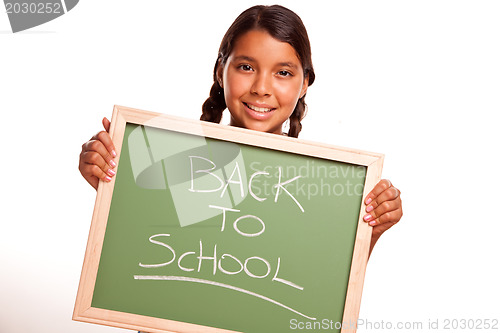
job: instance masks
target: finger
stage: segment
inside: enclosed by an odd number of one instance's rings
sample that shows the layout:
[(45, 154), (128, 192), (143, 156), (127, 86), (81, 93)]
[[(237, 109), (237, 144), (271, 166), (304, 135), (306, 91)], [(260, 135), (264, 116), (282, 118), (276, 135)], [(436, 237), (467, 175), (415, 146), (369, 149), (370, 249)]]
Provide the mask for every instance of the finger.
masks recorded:
[(108, 132), (102, 131), (97, 134), (97, 139), (101, 141), (104, 145), (108, 151), (112, 156), (112, 157), (116, 157), (117, 156), (116, 152), (115, 147), (111, 138)]
[(79, 168), (82, 175), (87, 182), (88, 182), (96, 191), (98, 187), (99, 180), (97, 177), (88, 175), (84, 173), (84, 172), (82, 168)]
[(86, 163), (82, 161), (82, 157), (83, 151), (80, 155), (79, 162), (79, 166), (78, 168), (80, 172), (86, 181), (93, 187), (97, 190), (98, 180), (97, 178), (91, 175)]
[(397, 210), (387, 212), (383, 214), (379, 217), (373, 220), (368, 223), (370, 226), (377, 226), (385, 224), (391, 224), (393, 225), (397, 223), (401, 219), (402, 215), (402, 208), (400, 207), (396, 209)]
[(378, 183), (373, 189), (366, 197), (365, 200), (365, 204), (367, 205), (371, 203), (373, 199), (374, 199), (378, 196), (384, 191), (391, 187), (392, 185), (390, 181), (385, 179), (378, 182)]
[[(97, 177), (93, 176), (85, 176), (84, 174), (84, 177), (91, 186), (96, 190), (98, 189), (99, 179)], [(83, 173), (82, 174), (83, 176)]]
[[(110, 159), (109, 164), (98, 152), (91, 150), (89, 151), (83, 150), (80, 156), (79, 168), (82, 175), (96, 190), (100, 179), (107, 182), (111, 181), (111, 178), (117, 173), (112, 169), (117, 166), (114, 161)], [(102, 150), (106, 151), (101, 142)]]
[(87, 179), (88, 182), (96, 191), (98, 188), (99, 179), (96, 177), (92, 176), (92, 177), (89, 178), (91, 179)]
[(105, 117), (102, 119), (102, 123), (103, 125), (105, 130), (109, 133), (110, 128), (110, 124), (111, 124), (109, 120)]
[(112, 178), (105, 174), (97, 165), (88, 164), (80, 160), (80, 164), (79, 168), (82, 175), (92, 187), (94, 187), (97, 191), (99, 180), (102, 180), (106, 182), (110, 182)]
[[(85, 164), (92, 165), (96, 165), (104, 173), (109, 177), (113, 177), (116, 173), (113, 169), (114, 168), (113, 164), (108, 164), (104, 158), (98, 153), (94, 151), (87, 151), (81, 153), (80, 161)], [(92, 173), (92, 175), (97, 176), (102, 179), (105, 180), (100, 173), (98, 174)], [(111, 162), (115, 162), (112, 159)]]
[(396, 199), (400, 196), (400, 192), (396, 187), (392, 186), (385, 190), (372, 200), (368, 206), (366, 208), (366, 212), (370, 212), (372, 211), (382, 204), (387, 201), (391, 201)]
[(94, 150), (101, 154), (108, 163), (112, 159), (117, 156), (115, 150), (114, 145), (108, 133), (103, 130), (95, 135), (92, 139), (85, 143), (82, 147), (82, 151)]
[(372, 211), (365, 215), (363, 218), (366, 222), (369, 222), (376, 219), (384, 214), (388, 212), (394, 211), (400, 208), (401, 206), (401, 202), (399, 198), (391, 201), (385, 201)]
[(98, 166), (90, 164), (86, 164), (86, 167), (89, 171), (90, 177), (88, 178), (94, 177), (99, 180), (106, 181), (104, 182), (109, 182), (111, 181), (111, 177), (104, 172)]

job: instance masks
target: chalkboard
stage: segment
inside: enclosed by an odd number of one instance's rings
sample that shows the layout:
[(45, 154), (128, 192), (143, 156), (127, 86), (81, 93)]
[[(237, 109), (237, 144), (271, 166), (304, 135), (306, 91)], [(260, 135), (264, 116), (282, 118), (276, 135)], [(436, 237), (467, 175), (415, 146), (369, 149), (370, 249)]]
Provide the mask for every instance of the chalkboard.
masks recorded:
[(364, 152), (222, 125), (184, 119), (123, 107), (115, 106), (110, 132), (118, 152), (117, 174), (111, 183), (100, 183), (73, 319), (149, 332), (291, 332), (301, 328), (318, 331), (339, 332), (355, 331), (372, 228), (362, 222), (363, 198), (380, 178), (383, 155)]

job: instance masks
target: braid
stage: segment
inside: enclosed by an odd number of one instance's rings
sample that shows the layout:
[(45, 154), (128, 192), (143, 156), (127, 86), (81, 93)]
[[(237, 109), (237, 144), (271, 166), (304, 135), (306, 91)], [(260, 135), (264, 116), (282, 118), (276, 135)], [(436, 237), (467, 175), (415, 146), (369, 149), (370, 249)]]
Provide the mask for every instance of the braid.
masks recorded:
[[(301, 120), (302, 121), (306, 115), (307, 111), (307, 104), (305, 103), (305, 99), (306, 93), (298, 101), (296, 106), (293, 112), (289, 118), (289, 127), (288, 136), (297, 138), (302, 128)], [(311, 86), (315, 80), (315, 74), (312, 65), (304, 70), (304, 78), (307, 78), (307, 82), (308, 86)]]
[(208, 99), (204, 103), (202, 107), (202, 114), (200, 120), (218, 123), (222, 120), (222, 114), (226, 107), (223, 88), (219, 84), (217, 80), (214, 80), (214, 83), (210, 91), (210, 95)]
[(294, 110), (289, 119), (290, 127), (289, 126), (288, 136), (297, 138), (302, 128), (301, 120), (305, 117), (307, 106), (305, 102), (305, 96), (298, 100), (297, 104)]

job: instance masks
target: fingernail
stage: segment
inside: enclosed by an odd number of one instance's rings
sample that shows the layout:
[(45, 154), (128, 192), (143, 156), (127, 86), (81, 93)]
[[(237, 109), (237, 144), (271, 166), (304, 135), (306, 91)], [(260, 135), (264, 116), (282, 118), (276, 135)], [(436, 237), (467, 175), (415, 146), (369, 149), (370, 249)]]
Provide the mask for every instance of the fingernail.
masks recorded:
[(368, 213), (372, 211), (374, 209), (372, 205), (370, 205), (366, 208), (366, 212), (368, 212)]
[(366, 221), (368, 221), (372, 218), (371, 214), (367, 214), (362, 218)]
[(110, 160), (109, 164), (114, 168), (115, 166), (116, 168), (116, 164), (114, 160)]
[(374, 226), (376, 223), (376, 221), (372, 221), (368, 223), (370, 226)]
[(372, 202), (372, 198), (367, 198), (365, 202), (366, 205), (370, 204)]
[(105, 179), (108, 183), (109, 182), (111, 181), (111, 177), (107, 176), (106, 175)]
[(116, 172), (114, 170), (110, 169), (108, 169), (108, 173), (111, 177), (112, 176), (116, 175)]
[(111, 153), (113, 157), (116, 157), (117, 155), (114, 149), (113, 151), (112, 149)]

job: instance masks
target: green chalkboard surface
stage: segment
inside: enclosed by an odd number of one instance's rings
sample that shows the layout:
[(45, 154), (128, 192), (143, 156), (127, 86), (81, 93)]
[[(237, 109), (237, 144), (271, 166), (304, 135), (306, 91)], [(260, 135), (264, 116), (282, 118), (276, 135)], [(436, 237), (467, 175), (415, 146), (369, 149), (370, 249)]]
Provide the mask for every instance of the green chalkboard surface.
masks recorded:
[[(343, 319), (368, 166), (264, 147), (255, 143), (241, 143), (178, 130), (125, 121), (119, 162), (102, 239), (96, 272), (89, 293), (90, 309), (138, 316), (133, 318), (155, 318), (156, 322), (167, 322), (166, 326), (147, 325), (133, 322), (114, 325), (128, 328), (158, 330), (176, 322), (240, 332), (292, 332), (309, 325), (317, 331), (340, 332)], [(191, 332), (192, 325), (172, 331)]]

